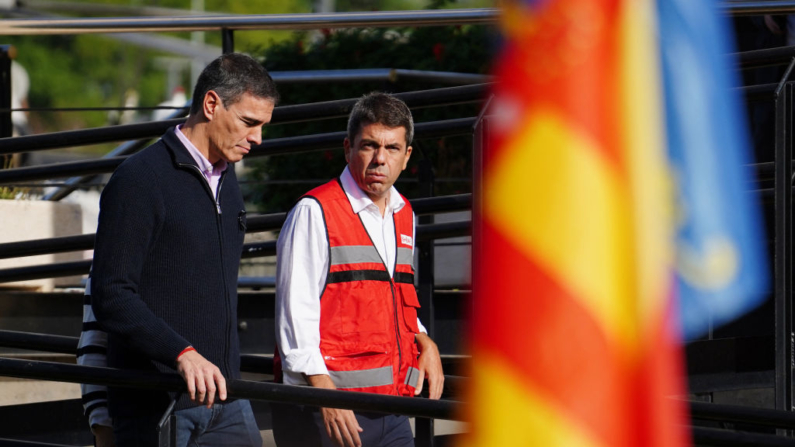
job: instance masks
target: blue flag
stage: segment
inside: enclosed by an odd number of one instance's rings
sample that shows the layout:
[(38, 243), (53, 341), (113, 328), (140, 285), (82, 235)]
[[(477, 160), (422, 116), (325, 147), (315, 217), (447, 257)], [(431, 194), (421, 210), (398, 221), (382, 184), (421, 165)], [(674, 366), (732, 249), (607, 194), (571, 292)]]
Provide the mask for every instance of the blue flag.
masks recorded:
[(728, 18), (718, 13), (717, 2), (710, 0), (657, 0), (666, 109), (667, 143), (678, 198), (676, 254), (678, 288), (685, 340), (704, 335), (711, 321), (716, 326), (728, 322), (760, 304), (769, 290), (769, 272), (759, 202), (750, 192), (745, 165), (751, 162), (748, 130), (742, 101), (734, 87), (738, 85), (736, 69), (728, 64), (734, 41)]

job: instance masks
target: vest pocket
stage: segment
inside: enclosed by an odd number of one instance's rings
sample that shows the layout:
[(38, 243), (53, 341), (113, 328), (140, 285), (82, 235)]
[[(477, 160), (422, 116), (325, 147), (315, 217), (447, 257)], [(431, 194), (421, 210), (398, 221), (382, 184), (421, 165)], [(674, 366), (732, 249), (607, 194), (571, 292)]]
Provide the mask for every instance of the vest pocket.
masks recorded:
[[(379, 333), (386, 335), (390, 329), (391, 312), (389, 310), (392, 297), (387, 285), (373, 286), (371, 281), (362, 281), (353, 286), (344, 288), (340, 294), (340, 306), (341, 332), (345, 334), (357, 334), (362, 342)], [(382, 342), (378, 336), (377, 339), (369, 342)]]
[(400, 285), (399, 288), (402, 296), (403, 308), (403, 313), (405, 324), (408, 330), (413, 333), (419, 333), (419, 328), (417, 322), (417, 310), (420, 306), (416, 292), (413, 285)]

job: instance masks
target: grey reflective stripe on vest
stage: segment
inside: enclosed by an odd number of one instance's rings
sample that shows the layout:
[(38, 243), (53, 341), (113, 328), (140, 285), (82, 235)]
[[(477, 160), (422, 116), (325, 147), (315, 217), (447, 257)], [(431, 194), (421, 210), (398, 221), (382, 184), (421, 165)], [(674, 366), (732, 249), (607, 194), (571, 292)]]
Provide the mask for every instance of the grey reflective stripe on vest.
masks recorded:
[(417, 387), (419, 376), (419, 370), (413, 367), (409, 367), (406, 376), (405, 384), (415, 388)]
[(364, 370), (344, 371), (333, 371), (329, 370), (329, 374), (337, 389), (374, 387), (393, 384), (392, 366), (386, 366), (384, 367)]
[(413, 265), (413, 257), (412, 250), (407, 248), (397, 247), (397, 264)]
[(89, 277), (86, 282), (85, 290), (84, 295), (91, 295), (91, 278)]
[(371, 245), (369, 246), (340, 246), (331, 248), (331, 265), (351, 264), (362, 263), (375, 263), (382, 264), (383, 262), (375, 247)]

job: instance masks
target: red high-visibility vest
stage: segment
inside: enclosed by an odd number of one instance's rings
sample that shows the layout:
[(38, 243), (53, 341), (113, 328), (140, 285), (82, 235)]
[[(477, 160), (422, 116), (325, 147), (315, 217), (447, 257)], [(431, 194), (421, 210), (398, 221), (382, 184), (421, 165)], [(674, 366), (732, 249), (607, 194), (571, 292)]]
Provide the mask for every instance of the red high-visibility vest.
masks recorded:
[[(309, 191), (304, 197), (315, 199), (323, 210), (329, 245), (329, 268), (324, 289), (321, 296), (320, 335), (320, 350), (332, 380), (338, 389), (393, 395), (413, 396), (418, 378), (417, 360), (418, 352), (414, 335), (419, 332), (417, 321), (418, 300), (414, 284), (413, 253), (413, 211), (407, 199), (403, 208), (393, 215), (396, 241), (396, 256), (394, 272), (392, 277), (357, 214), (356, 215), (338, 179)], [(277, 358), (275, 367), (281, 366)]]

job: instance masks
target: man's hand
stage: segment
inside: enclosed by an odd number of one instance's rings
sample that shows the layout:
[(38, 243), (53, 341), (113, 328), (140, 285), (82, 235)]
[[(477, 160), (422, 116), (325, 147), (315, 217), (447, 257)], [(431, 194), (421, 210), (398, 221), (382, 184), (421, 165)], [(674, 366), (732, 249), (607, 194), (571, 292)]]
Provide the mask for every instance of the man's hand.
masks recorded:
[[(362, 443), (359, 434), (363, 430), (359, 425), (352, 410), (328, 408), (321, 408), (321, 413), (328, 436), (333, 441), (335, 445), (342, 447), (361, 447)], [(330, 389), (337, 389), (329, 376), (325, 374), (306, 376), (311, 386), (316, 387)]]
[(444, 381), (444, 376), (442, 368), (441, 359), (437, 346), (426, 333), (416, 333), (415, 339), (420, 351), (420, 355), (418, 360), (419, 372), (419, 377), (417, 386), (415, 390), (415, 395), (420, 395), (425, 377), (427, 376), (429, 396), (430, 399), (440, 399), (443, 391)]
[(95, 447), (115, 447), (115, 440), (112, 427), (101, 425), (96, 424), (91, 427), (92, 434), (93, 432), (95, 439)]
[(225, 380), (218, 367), (210, 362), (194, 350), (183, 353), (177, 360), (177, 370), (186, 382), (191, 401), (198, 403), (203, 403), (206, 397), (206, 404), (207, 408), (211, 408), (215, 400), (216, 391), (220, 400), (226, 400), (227, 396), (226, 384)]

